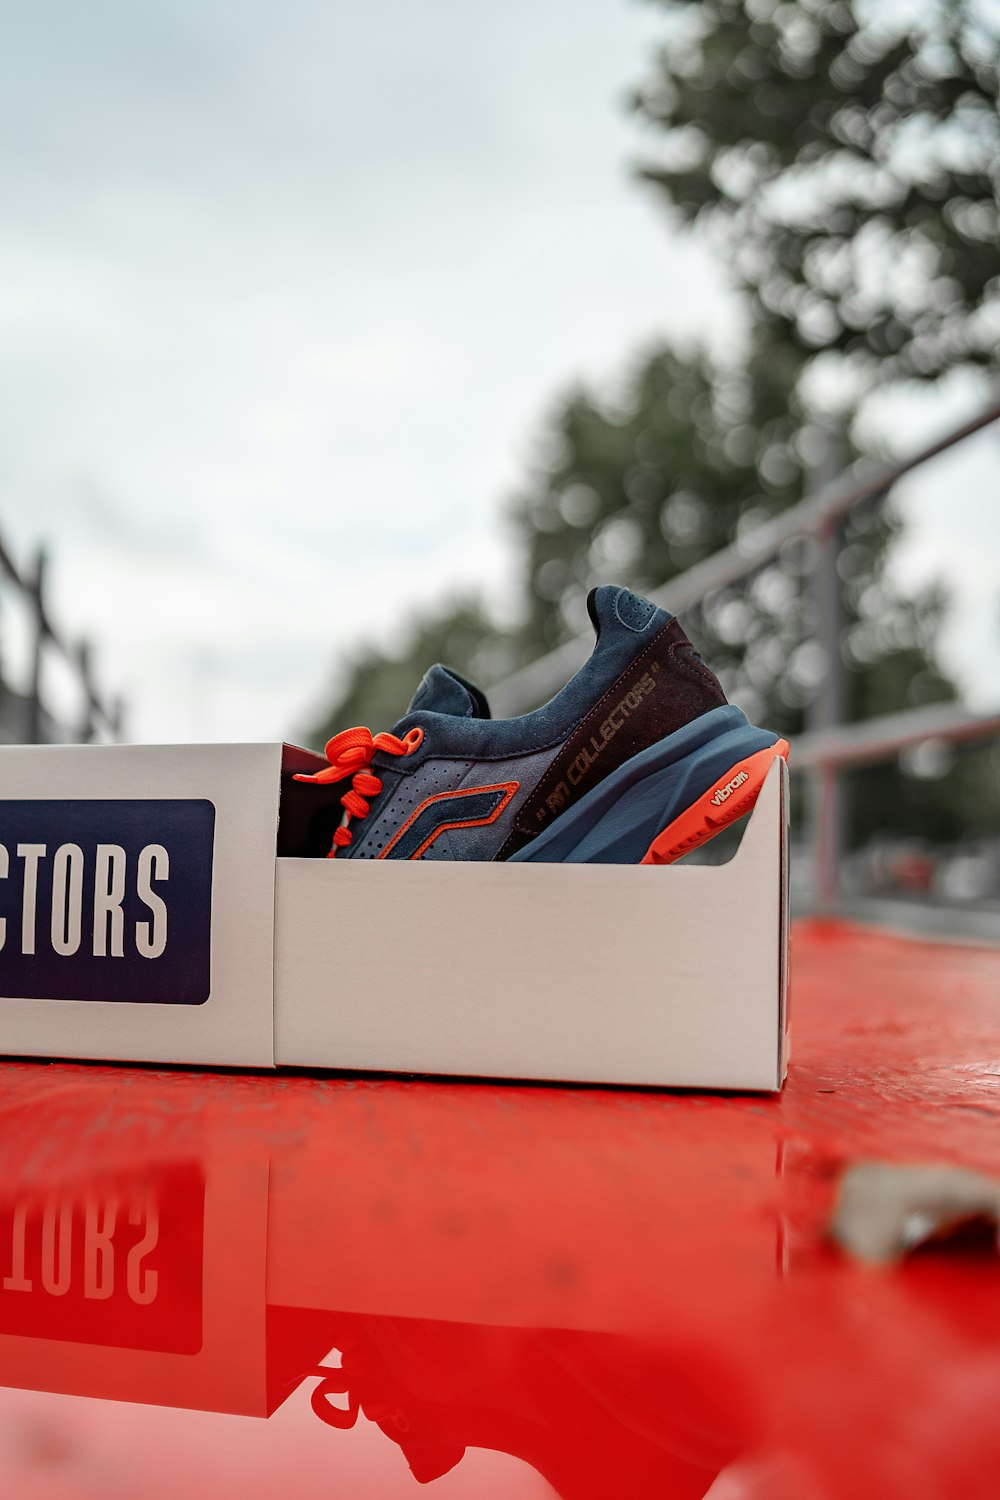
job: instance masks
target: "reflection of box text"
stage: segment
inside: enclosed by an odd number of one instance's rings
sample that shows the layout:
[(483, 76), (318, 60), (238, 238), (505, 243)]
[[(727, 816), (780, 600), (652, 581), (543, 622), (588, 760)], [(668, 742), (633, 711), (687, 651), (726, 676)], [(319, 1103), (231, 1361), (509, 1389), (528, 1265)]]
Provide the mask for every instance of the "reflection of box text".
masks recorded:
[(22, 1193), (0, 1203), (0, 1335), (88, 1345), (193, 1354), (201, 1348), (204, 1259), (205, 1179), (197, 1162), (177, 1162), (147, 1168), (142, 1172)]
[[(136, 1306), (145, 1306), (156, 1300), (159, 1273), (145, 1264), (159, 1241), (159, 1215), (157, 1203), (149, 1197), (126, 1205), (113, 1198), (87, 1197), (78, 1202), (50, 1199), (41, 1207), (19, 1203), (11, 1217), (7, 1244), (2, 1247), (8, 1268), (0, 1283), (5, 1292), (30, 1293), (38, 1289), (53, 1297), (64, 1296), (72, 1290), (92, 1301), (108, 1300), (119, 1287)], [(140, 1239), (125, 1251), (113, 1241), (120, 1220), (140, 1230)], [(37, 1216), (41, 1231), (30, 1236), (34, 1253), (29, 1257), (29, 1221)], [(74, 1239), (83, 1252), (74, 1256)]]

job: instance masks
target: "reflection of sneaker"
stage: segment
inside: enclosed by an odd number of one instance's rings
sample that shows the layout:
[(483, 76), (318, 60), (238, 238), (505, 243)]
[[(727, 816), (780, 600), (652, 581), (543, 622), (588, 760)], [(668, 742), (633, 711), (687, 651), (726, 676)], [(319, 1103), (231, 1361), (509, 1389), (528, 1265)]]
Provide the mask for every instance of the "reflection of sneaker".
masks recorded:
[(518, 718), (493, 721), (483, 693), (444, 666), (431, 667), (405, 716), (388, 735), (353, 728), (335, 736), (325, 747), (331, 765), (316, 776), (296, 779), (332, 782), (354, 777), (330, 854), (360, 858), (668, 863), (706, 840), (753, 805), (769, 765), (789, 748), (777, 735), (752, 727), (740, 710), (727, 704), (722, 688), (671, 615), (622, 588), (607, 586), (592, 590), (587, 603), (597, 636), (593, 654), (572, 680), (542, 708)]
[[(577, 1330), (502, 1327), (362, 1314), (341, 1314), (332, 1333), (342, 1347), (342, 1368), (314, 1372), (324, 1378), (310, 1395), (313, 1411), (331, 1428), (353, 1427), (359, 1411), (400, 1448), (416, 1481), (427, 1485), (458, 1465), (467, 1448), (485, 1448), (517, 1458), (543, 1476), (563, 1500), (591, 1500), (595, 1496), (627, 1495), (632, 1500), (702, 1500), (720, 1471), (756, 1439), (752, 1402), (727, 1367), (692, 1349), (649, 1346), (621, 1335)], [(537, 1492), (535, 1485), (516, 1485), (510, 1493)]]

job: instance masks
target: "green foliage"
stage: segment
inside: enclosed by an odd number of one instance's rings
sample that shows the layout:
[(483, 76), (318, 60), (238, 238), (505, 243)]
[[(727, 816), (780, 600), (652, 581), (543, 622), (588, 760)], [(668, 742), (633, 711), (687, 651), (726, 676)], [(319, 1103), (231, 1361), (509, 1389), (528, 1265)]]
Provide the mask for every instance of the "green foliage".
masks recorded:
[(439, 610), (419, 616), (412, 622), (397, 653), (383, 652), (376, 648), (362, 648), (348, 660), (335, 701), (319, 723), (306, 734), (310, 743), (320, 746), (337, 731), (358, 724), (369, 725), (375, 732), (389, 728), (402, 716), (425, 670), (440, 660), (474, 680), (495, 680), (512, 670), (516, 660), (511, 642), (490, 618), (483, 604), (474, 598), (462, 598), (444, 604)]
[(745, 373), (719, 372), (702, 355), (686, 358), (664, 347), (641, 360), (612, 410), (584, 390), (574, 391), (553, 414), (544, 447), (548, 458), (513, 503), (510, 516), (526, 556), (527, 629), (532, 645), (552, 645), (584, 620), (583, 599), (591, 582), (622, 578), (641, 588), (657, 586), (732, 541), (739, 525), (749, 525), (800, 497), (804, 478), (802, 444), (788, 409), (761, 420), (759, 395)]
[(895, 376), (934, 378), (959, 365), (996, 362), (1000, 324), (1000, 35), (977, 0), (932, 0), (904, 8), (843, 0), (656, 0), (665, 12), (668, 35), (652, 73), (635, 95), (636, 109), (665, 135), (659, 150), (642, 174), (662, 191), (675, 217), (708, 233), (747, 294), (757, 336), (801, 366), (822, 353), (852, 373), (856, 392)]
[[(470, 598), (417, 621), (398, 656), (367, 652), (351, 660), (344, 688), (319, 733), (363, 721), (382, 728), (400, 716), (425, 668), (439, 658), (473, 678), (489, 683), (585, 628), (588, 587), (614, 579), (647, 593), (669, 581), (801, 498), (818, 475), (855, 457), (842, 437), (866, 392), (885, 381), (937, 377), (959, 364), (987, 365), (1000, 347), (1000, 126), (997, 115), (1000, 40), (971, 2), (926, 0), (916, 21), (895, 29), (873, 0), (654, 0), (664, 11), (665, 44), (633, 103), (659, 140), (644, 173), (674, 218), (722, 258), (745, 302), (746, 324), (727, 365), (665, 346), (645, 351), (614, 396), (575, 387), (550, 412), (543, 435), (543, 456), (506, 509), (523, 571), (523, 616), (519, 630), (502, 634)], [(757, 575), (711, 596), (683, 622), (730, 692), (751, 716), (784, 733), (800, 731), (827, 666), (816, 640), (811, 549), (792, 543)], [(891, 584), (887, 563), (900, 526), (889, 503), (851, 514), (842, 550), (847, 718), (863, 718), (955, 696), (933, 652), (947, 600), (934, 588), (909, 597)], [(977, 769), (975, 799), (951, 777), (931, 782), (883, 766), (858, 778), (851, 803), (855, 841), (878, 829), (953, 837), (971, 818), (1000, 815), (995, 779)], [(831, 437), (831, 390), (837, 391), (837, 425)]]
[(986, 842), (1000, 837), (1000, 797), (996, 794), (1000, 778), (1000, 745), (981, 743), (955, 750), (941, 745), (940, 765), (931, 776), (921, 772), (907, 757), (903, 757), (904, 773), (894, 762), (865, 767), (845, 777), (855, 844), (862, 844), (875, 833), (916, 840), (923, 844), (953, 844), (972, 835)]
[[(666, 348), (645, 357), (611, 411), (583, 390), (574, 391), (555, 414), (549, 428), (548, 461), (534, 475), (511, 506), (511, 518), (524, 559), (528, 597), (524, 653), (533, 655), (586, 626), (585, 599), (590, 586), (608, 580), (622, 581), (642, 592), (661, 586), (799, 497), (804, 483), (804, 456), (811, 434), (795, 433), (787, 416), (759, 421), (753, 385), (741, 374), (718, 375), (701, 355), (687, 359)], [(806, 634), (798, 590), (793, 580), (801, 565), (801, 554), (791, 553), (748, 584), (723, 591), (687, 622), (714, 668), (756, 708), (777, 708), (776, 680), (784, 677), (788, 657)]]
[[(529, 598), (524, 637), (525, 656), (536, 654), (586, 626), (585, 593), (596, 583), (614, 578), (643, 592), (662, 586), (669, 606), (669, 581), (800, 498), (832, 435), (814, 421), (796, 419), (793, 399), (779, 418), (759, 409), (754, 383), (745, 372), (715, 372), (701, 356), (688, 360), (665, 348), (645, 357), (612, 410), (576, 389), (553, 414), (544, 462), (513, 503), (511, 517), (524, 559)], [(826, 665), (814, 638), (811, 548), (790, 543), (771, 566), (709, 596), (699, 610), (685, 613), (685, 625), (731, 695), (752, 716), (783, 732), (797, 733)], [(952, 697), (954, 689), (933, 662), (933, 644), (946, 602), (938, 590), (906, 597), (890, 584), (885, 567), (899, 525), (889, 506), (881, 505), (853, 514), (845, 529), (840, 564), (844, 604), (848, 716), (861, 718)]]

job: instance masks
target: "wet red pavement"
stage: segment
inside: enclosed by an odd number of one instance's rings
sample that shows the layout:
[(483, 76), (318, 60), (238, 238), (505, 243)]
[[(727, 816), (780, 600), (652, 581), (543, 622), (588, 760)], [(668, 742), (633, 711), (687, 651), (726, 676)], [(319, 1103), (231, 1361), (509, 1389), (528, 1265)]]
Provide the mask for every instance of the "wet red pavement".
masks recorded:
[(93, 1497), (407, 1496), (423, 1482), (439, 1497), (599, 1497), (794, 1500), (979, 1500), (1000, 1492), (1000, 1260), (990, 1246), (933, 1248), (889, 1270), (852, 1263), (824, 1237), (840, 1170), (854, 1160), (953, 1162), (1000, 1174), (1000, 952), (812, 924), (794, 931), (792, 1071), (780, 1098), (388, 1080), (222, 1075), (69, 1065), (0, 1063), (0, 1488), (15, 1500)]

